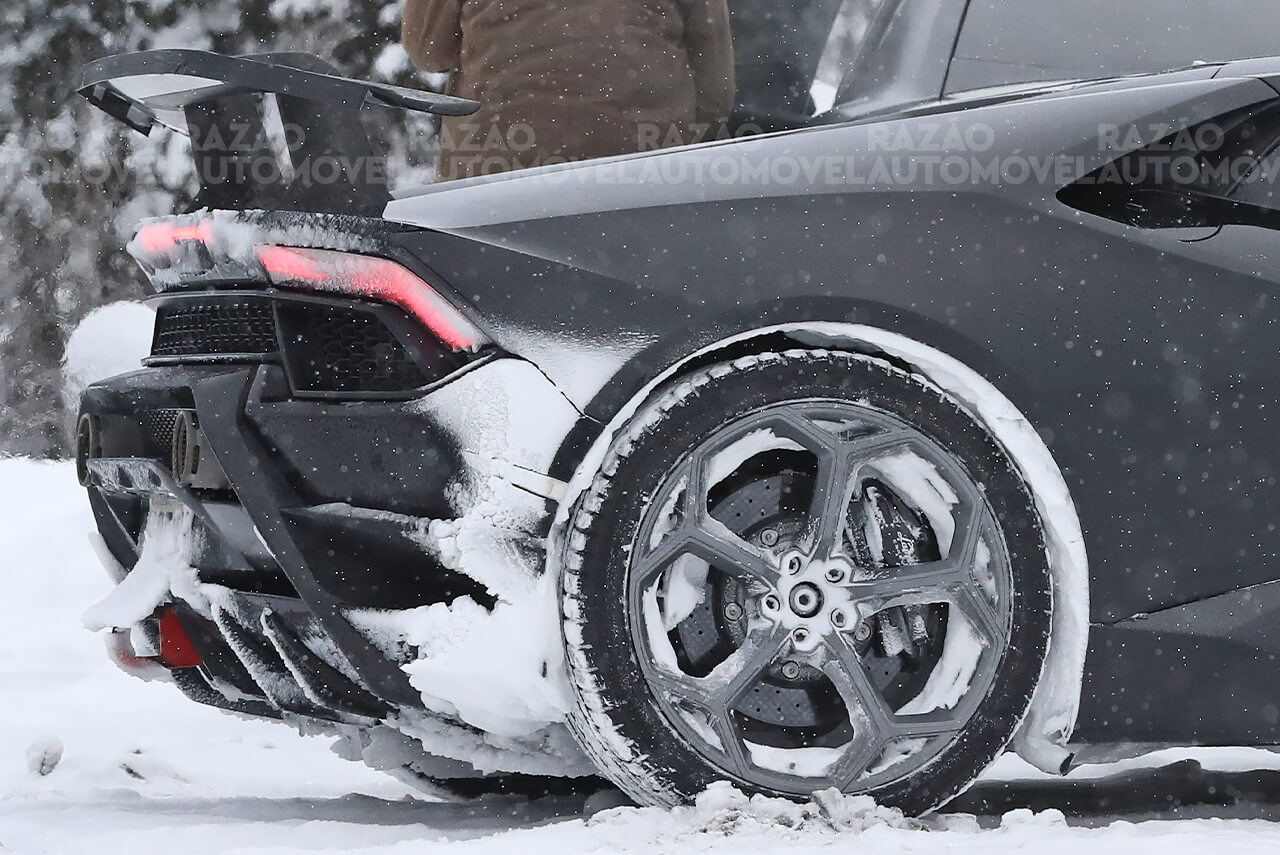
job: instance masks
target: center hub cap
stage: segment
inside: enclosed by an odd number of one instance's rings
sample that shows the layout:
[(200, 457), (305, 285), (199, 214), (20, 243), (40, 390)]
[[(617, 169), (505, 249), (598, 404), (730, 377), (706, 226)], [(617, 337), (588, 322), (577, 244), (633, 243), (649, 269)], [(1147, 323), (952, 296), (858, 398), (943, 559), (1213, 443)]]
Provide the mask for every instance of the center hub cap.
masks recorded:
[(823, 595), (817, 586), (807, 582), (796, 585), (791, 591), (789, 597), (789, 604), (792, 611), (801, 618), (809, 618), (815, 616), (823, 607)]

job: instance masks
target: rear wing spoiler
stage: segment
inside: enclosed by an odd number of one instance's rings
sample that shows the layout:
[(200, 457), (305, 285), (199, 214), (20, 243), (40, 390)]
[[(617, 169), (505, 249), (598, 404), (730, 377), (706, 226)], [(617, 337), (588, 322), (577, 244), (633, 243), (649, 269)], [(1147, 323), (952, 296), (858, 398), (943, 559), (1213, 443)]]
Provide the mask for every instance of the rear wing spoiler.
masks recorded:
[(191, 107), (236, 94), (269, 93), (311, 101), (330, 102), (357, 108), (367, 103), (447, 116), (466, 116), (476, 111), (480, 105), (474, 101), (420, 90), (341, 77), (328, 64), (309, 54), (287, 53), (237, 57), (190, 49), (166, 49), (105, 57), (81, 66), (75, 86), (77, 92), (103, 111), (146, 135), (158, 123), (186, 133), (184, 123), (174, 120)]
[(390, 197), (384, 173), (373, 165), (377, 159), (361, 122), (360, 109), (369, 104), (445, 116), (466, 116), (479, 109), (475, 101), (425, 91), (343, 77), (318, 57), (300, 53), (230, 56), (190, 49), (167, 49), (107, 57), (85, 64), (79, 71), (73, 88), (93, 105), (144, 135), (161, 125), (190, 136), (201, 188), (196, 206), (235, 209), (258, 208), (378, 216)]

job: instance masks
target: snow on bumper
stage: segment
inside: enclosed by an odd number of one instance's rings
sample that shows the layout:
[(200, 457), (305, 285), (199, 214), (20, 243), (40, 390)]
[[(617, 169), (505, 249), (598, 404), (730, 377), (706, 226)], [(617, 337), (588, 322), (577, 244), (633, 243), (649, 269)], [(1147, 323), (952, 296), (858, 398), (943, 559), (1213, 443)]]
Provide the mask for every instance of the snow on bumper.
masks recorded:
[[(148, 416), (136, 403), (142, 386), (149, 407), (194, 398), (209, 446), (227, 466), (242, 520), (237, 550), (256, 550), (254, 561), (280, 562), (295, 590), (262, 595), (202, 578), (205, 540), (228, 540), (204, 499), (179, 485), (145, 452), (127, 450), (123, 457), (89, 461), (91, 496), (150, 499), (151, 513), (132, 537), (140, 554), (131, 574), (112, 573), (122, 584), (85, 616), (89, 627), (130, 629), (166, 603), (175, 602), (237, 665), (256, 707), (244, 711), (296, 720), (312, 712), (339, 722), (381, 719), (421, 742), (426, 752), (468, 763), (481, 772), (575, 775), (593, 772), (562, 724), (567, 704), (554, 593), (543, 575), (544, 534), (561, 487), (545, 475), (562, 440), (582, 416), (538, 370), (518, 359), (493, 359), (408, 405), (360, 404), (314, 411), (287, 404), (282, 411), (260, 393), (266, 369), (212, 372), (152, 371), (104, 384), (90, 400), (96, 417), (116, 422)], [(315, 577), (322, 571), (348, 587), (367, 574), (323, 567), (325, 553), (295, 548), (302, 536), (331, 549), (344, 549), (329, 536), (358, 531), (363, 543), (377, 545), (394, 536), (402, 545), (377, 549), (377, 561), (410, 562), (374, 574), (431, 587), (440, 573), (474, 583), (409, 602), (383, 596), (378, 606), (345, 599)], [(438, 510), (419, 516), (376, 510), (376, 494), (360, 508), (323, 488), (346, 490), (340, 478), (323, 481), (307, 461), (314, 461), (322, 477), (342, 463), (375, 460), (382, 454), (398, 481), (384, 492), (403, 496), (408, 475), (432, 480), (424, 494), (444, 496)], [(301, 458), (320, 504), (296, 506), (303, 496), (271, 490), (273, 470), (295, 467)], [(242, 430), (232, 407), (243, 407), (249, 422), (291, 432), (289, 459), (252, 444), (254, 431)], [(335, 682), (380, 695), (362, 709), (330, 707)], [(374, 666), (398, 670), (409, 697), (384, 695), (368, 677)], [(408, 448), (426, 445), (426, 458), (449, 465), (419, 470), (403, 465)], [(371, 411), (384, 425), (382, 431), (344, 428), (353, 413)], [(225, 697), (196, 699), (234, 709), (236, 692)], [(290, 572), (282, 545), (292, 548), (302, 576)], [(437, 560), (425, 568), (412, 560), (425, 553)], [(290, 654), (318, 668), (305, 674)], [(349, 636), (333, 632), (335, 618)]]
[(586, 774), (594, 771), (562, 725), (573, 698), (563, 668), (555, 579), (544, 573), (546, 524), (550, 507), (563, 495), (564, 485), (546, 476), (561, 442), (582, 415), (532, 364), (517, 360), (502, 360), (472, 373), (422, 401), (416, 406), (456, 436), (466, 467), (453, 489), (456, 519), (427, 521), (415, 532), (420, 544), (446, 567), (479, 581), (497, 598), (493, 609), (485, 609), (468, 599), (405, 611), (351, 613), (351, 620), (376, 643), (389, 650), (411, 647), (420, 654), (403, 667), (428, 711), (450, 716), (487, 734), (494, 744), (533, 740), (564, 765), (541, 771), (559, 774)]

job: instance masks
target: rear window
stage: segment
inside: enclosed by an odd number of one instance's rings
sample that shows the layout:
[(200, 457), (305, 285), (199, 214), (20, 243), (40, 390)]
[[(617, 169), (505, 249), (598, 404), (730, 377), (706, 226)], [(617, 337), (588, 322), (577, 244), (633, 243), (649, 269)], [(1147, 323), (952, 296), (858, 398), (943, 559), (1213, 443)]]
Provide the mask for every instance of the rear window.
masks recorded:
[(1206, 0), (1194, 3), (1176, 3), (1163, 0), (972, 0), (960, 35), (946, 87), (948, 93), (1007, 84), (1071, 78), (1095, 78), (1164, 71), (1188, 66), (1198, 61), (1213, 62), (1280, 54), (1280, 4), (1275, 0)]
[(889, 0), (844, 0), (843, 4), (820, 57), (814, 82), (811, 91), (817, 112), (823, 112), (832, 108), (837, 100), (838, 90), (849, 75), (866, 47), (872, 24)]

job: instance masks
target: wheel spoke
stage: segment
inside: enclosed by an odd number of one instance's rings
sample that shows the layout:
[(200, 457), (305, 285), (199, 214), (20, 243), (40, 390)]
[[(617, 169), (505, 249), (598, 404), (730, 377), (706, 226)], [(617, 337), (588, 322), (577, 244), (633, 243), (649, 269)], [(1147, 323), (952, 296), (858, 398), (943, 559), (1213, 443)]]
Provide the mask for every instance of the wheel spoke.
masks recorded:
[(822, 669), (831, 681), (845, 705), (853, 735), (852, 740), (828, 774), (842, 790), (848, 788), (882, 752), (893, 735), (893, 716), (884, 701), (883, 695), (872, 685), (859, 657), (843, 635), (833, 634), (827, 640), (828, 658)]
[(962, 729), (968, 718), (962, 710), (937, 710), (917, 716), (898, 716), (889, 708), (882, 695), (871, 682), (857, 654), (842, 637), (832, 637), (827, 643), (833, 657), (822, 667), (845, 703), (853, 736), (842, 754), (828, 771), (828, 776), (837, 787), (844, 791), (849, 790), (891, 743), (901, 739), (928, 738), (952, 734)]
[(710, 720), (713, 729), (720, 741), (730, 771), (743, 778), (747, 777), (751, 763), (748, 751), (730, 712), (722, 715), (712, 715)]
[(895, 716), (893, 722), (893, 734), (896, 739), (930, 737), (955, 733), (962, 729), (969, 717), (954, 709), (939, 709), (921, 715)]
[(771, 625), (749, 633), (740, 646), (703, 678), (661, 669), (655, 675), (660, 688), (676, 699), (693, 705), (713, 715), (727, 713), (755, 683), (761, 679), (766, 668), (780, 654), (789, 634), (780, 625)]
[(808, 514), (808, 523), (810, 542), (815, 551), (829, 556), (839, 542), (845, 515), (853, 488), (852, 478), (853, 470), (852, 458), (844, 441), (838, 436), (820, 426), (800, 412), (789, 409), (778, 414), (774, 431), (796, 442), (815, 456), (818, 467)]
[(809, 527), (814, 556), (819, 560), (826, 560), (834, 554), (841, 542), (844, 529), (847, 523), (848, 509), (855, 486), (853, 477), (855, 469), (853, 457), (841, 448), (825, 450), (818, 455), (818, 470), (809, 512)]
[(910, 432), (891, 429), (848, 440), (821, 427), (801, 414), (788, 410), (780, 415), (775, 431), (787, 436), (809, 450), (817, 458), (818, 468), (808, 515), (810, 544), (816, 559), (824, 560), (833, 556), (839, 548), (847, 521), (848, 508), (858, 483), (856, 474), (866, 465), (890, 452), (909, 446), (915, 439)]
[(978, 549), (987, 526), (981, 519), (981, 513), (970, 501), (964, 501), (957, 513), (957, 524), (948, 557), (938, 561), (879, 570), (872, 577), (855, 581), (848, 585), (851, 596), (860, 603), (862, 614), (867, 615), (898, 606), (953, 603), (970, 618), (979, 634), (987, 642), (993, 642), (1000, 634), (1001, 621), (995, 609), (982, 593), (974, 573)]
[(836, 788), (844, 792), (854, 789), (857, 780), (870, 768), (872, 763), (884, 752), (885, 744), (876, 739), (864, 738), (865, 732), (854, 725), (854, 737), (841, 754), (828, 770), (827, 776)]
[(634, 583), (642, 586), (667, 567), (682, 554), (690, 554), (702, 559), (717, 569), (741, 581), (753, 581), (765, 587), (775, 585), (780, 573), (772, 560), (733, 533), (717, 521), (709, 519), (699, 526), (684, 525), (664, 538), (658, 547), (635, 561), (632, 566), (632, 576)]
[(953, 604), (968, 618), (974, 630), (982, 641), (989, 646), (998, 646), (1004, 633), (1004, 625), (999, 615), (978, 586), (974, 584), (959, 591)]
[(979, 546), (986, 528), (980, 503), (973, 498), (966, 497), (953, 512), (956, 525), (948, 551), (948, 559), (954, 559), (959, 566), (970, 568), (974, 567)]
[(781, 654), (790, 634), (779, 625), (771, 625), (748, 634), (742, 645), (704, 677), (700, 678), (659, 668), (652, 677), (656, 689), (667, 694), (672, 701), (694, 707), (706, 714), (709, 722), (720, 740), (722, 749), (734, 771), (743, 776), (749, 764), (746, 747), (733, 719), (733, 711), (738, 702), (762, 679), (767, 668)]
[(767, 627), (749, 634), (742, 645), (708, 676), (723, 681), (720, 697), (727, 706), (735, 705), (754, 683), (762, 679), (764, 671), (781, 653), (789, 637), (789, 632), (782, 625), (772, 624)]
[(741, 580), (748, 579), (766, 587), (774, 585), (779, 577), (779, 570), (772, 561), (717, 521), (709, 519), (702, 525), (689, 532), (684, 550), (699, 557), (718, 569)]
[(978, 549), (988, 525), (977, 503), (972, 497), (962, 503), (961, 511), (957, 515), (957, 528), (952, 540), (950, 552), (965, 575), (964, 582), (957, 590), (957, 595), (952, 602), (969, 617), (979, 636), (989, 645), (997, 643), (1003, 633), (1003, 623), (994, 606), (987, 598), (975, 575)]
[(846, 451), (861, 465), (883, 457), (892, 452), (900, 451), (911, 447), (916, 441), (916, 437), (911, 432), (900, 430), (885, 430), (873, 434), (846, 441), (842, 444)]
[(631, 569), (631, 582), (639, 591), (657, 574), (663, 570), (676, 558), (684, 552), (688, 541), (683, 529), (667, 535), (657, 547), (632, 562)]
[(853, 599), (860, 604), (860, 612), (867, 616), (894, 607), (912, 605), (927, 605), (954, 601), (958, 591), (970, 584), (970, 569), (948, 558), (940, 561), (894, 568), (885, 568), (872, 578), (855, 581), (847, 586)]
[(672, 477), (673, 484), (685, 483), (683, 496), (678, 503), (680, 510), (680, 520), (672, 530), (664, 535), (658, 545), (634, 561), (631, 570), (634, 582), (643, 585), (682, 554), (688, 553), (699, 557), (723, 572), (740, 579), (744, 577), (766, 586), (774, 584), (778, 578), (778, 570), (770, 559), (707, 513), (704, 468), (701, 456), (696, 455), (684, 463)]

